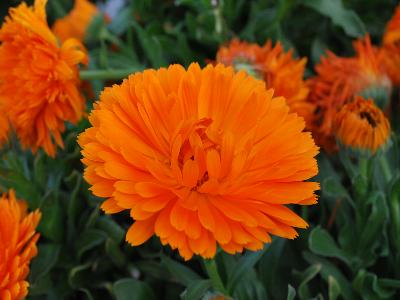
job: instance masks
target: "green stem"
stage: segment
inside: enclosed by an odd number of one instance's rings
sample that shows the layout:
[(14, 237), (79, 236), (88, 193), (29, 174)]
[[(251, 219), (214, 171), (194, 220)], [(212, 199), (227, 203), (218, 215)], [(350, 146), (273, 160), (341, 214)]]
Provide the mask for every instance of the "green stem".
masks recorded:
[(392, 174), (391, 169), (387, 160), (386, 156), (383, 154), (382, 154), (379, 159), (380, 166), (386, 183), (388, 183), (390, 182), (392, 178)]
[(142, 68), (138, 67), (134, 68), (124, 69), (119, 69), (97, 70), (81, 70), (80, 73), (80, 79), (83, 80), (120, 80), (125, 78), (129, 76), (129, 75), (138, 71), (142, 71)]
[(368, 168), (369, 162), (367, 158), (362, 157), (362, 159), (361, 157), (359, 163), (360, 171), (361, 175), (365, 177), (366, 178), (368, 178)]
[(203, 261), (208, 275), (211, 280), (214, 289), (226, 295), (226, 291), (218, 271), (216, 263), (214, 259), (208, 259)]

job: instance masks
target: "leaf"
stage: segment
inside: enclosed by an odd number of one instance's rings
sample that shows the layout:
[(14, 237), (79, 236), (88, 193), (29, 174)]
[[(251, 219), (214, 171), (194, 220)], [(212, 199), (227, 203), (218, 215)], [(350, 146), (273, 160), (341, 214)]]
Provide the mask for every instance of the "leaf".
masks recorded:
[(343, 5), (341, 0), (303, 0), (303, 4), (317, 11), (323, 15), (330, 18), (333, 23), (334, 24), (342, 28), (348, 36), (356, 38), (364, 36), (366, 32), (365, 26), (362, 21), (356, 13), (352, 10), (346, 9)]
[(103, 243), (107, 237), (107, 235), (102, 231), (95, 229), (88, 229), (81, 235), (79, 237), (76, 243), (77, 255), (79, 259), (81, 258), (84, 253)]
[(356, 277), (353, 282), (354, 289), (358, 292), (362, 299), (370, 300), (375, 299), (393, 299), (396, 289), (400, 287), (400, 285), (396, 286), (389, 286), (386, 284), (388, 279), (378, 279), (377, 275), (369, 272), (361, 268), (358, 272)]
[(321, 271), (322, 265), (320, 264), (316, 264), (312, 265), (303, 272), (297, 275), (300, 281), (298, 291), (300, 299), (309, 299), (310, 295), (309, 290), (307, 285), (309, 281), (310, 281)]
[(167, 65), (167, 63), (163, 55), (164, 51), (158, 38), (156, 35), (147, 33), (145, 29), (144, 29), (138, 24), (132, 20), (132, 24), (136, 31), (138, 35), (140, 43), (152, 65), (153, 68), (158, 68), (162, 66)]
[(201, 279), (201, 277), (196, 273), (189, 268), (182, 264), (177, 262), (166, 256), (162, 256), (161, 261), (161, 262), (169, 271), (174, 278), (180, 283), (185, 286), (189, 286), (192, 282), (193, 281)]
[(28, 281), (32, 284), (36, 283), (37, 281), (48, 273), (57, 262), (61, 248), (61, 246), (56, 244), (40, 244), (38, 248), (38, 256), (33, 259), (29, 276), (30, 280)]
[(288, 287), (288, 291), (287, 300), (294, 300), (296, 295), (296, 291), (289, 283)]
[(331, 237), (327, 231), (318, 226), (319, 227), (314, 228), (310, 234), (308, 239), (309, 243), (310, 250), (314, 253), (324, 256), (329, 257), (336, 257), (340, 259), (346, 263), (346, 264), (350, 265), (349, 260), (343, 251), (339, 249), (332, 237)]
[(321, 275), (325, 281), (329, 282), (329, 276), (334, 276), (339, 285), (341, 290), (341, 296), (346, 300), (353, 300), (355, 297), (352, 290), (351, 285), (346, 278), (339, 269), (335, 265), (325, 258), (319, 257), (306, 251), (303, 255), (305, 260), (310, 264), (321, 264), (322, 266), (321, 271)]
[(211, 281), (209, 280), (194, 280), (196, 281), (192, 281), (181, 295), (182, 300), (197, 300), (202, 298), (206, 292), (210, 289), (211, 285)]
[(97, 227), (107, 233), (109, 237), (113, 239), (115, 242), (119, 243), (123, 241), (125, 236), (125, 231), (109, 216), (100, 216), (97, 222)]
[(106, 254), (108, 255), (114, 264), (120, 268), (122, 268), (126, 262), (126, 258), (120, 248), (118, 244), (112, 239), (108, 238), (105, 245)]
[(254, 267), (255, 265), (264, 254), (267, 248), (268, 247), (264, 247), (263, 250), (262, 250), (255, 252), (248, 252), (239, 259), (236, 266), (233, 270), (228, 276), (227, 288), (228, 292), (232, 293), (235, 286), (236, 286), (241, 279), (242, 276), (250, 269)]
[(333, 276), (329, 276), (328, 279), (328, 290), (329, 300), (336, 300), (339, 296), (341, 292), (340, 286), (339, 285), (337, 281)]
[(91, 263), (85, 263), (87, 264), (80, 265), (72, 268), (69, 273), (68, 276), (68, 282), (71, 287), (77, 289), (81, 288), (87, 284), (92, 280), (91, 275), (92, 274), (89, 274), (87, 270), (91, 267)]
[(55, 192), (51, 191), (48, 195), (43, 201), (43, 203), (40, 209), (42, 213), (42, 218), (40, 223), (38, 229), (45, 237), (53, 241), (57, 242), (61, 242), (63, 238), (64, 229), (64, 212), (62, 208), (61, 204), (58, 198), (56, 197)]
[(156, 298), (153, 292), (147, 283), (130, 278), (125, 278), (115, 282), (112, 289), (115, 296), (117, 300), (155, 300)]
[(331, 177), (328, 178), (327, 178), (322, 182), (322, 186), (321, 190), (323, 191), (323, 194), (325, 194), (331, 197), (338, 198), (342, 198), (351, 199), (351, 198), (344, 186), (337, 180)]

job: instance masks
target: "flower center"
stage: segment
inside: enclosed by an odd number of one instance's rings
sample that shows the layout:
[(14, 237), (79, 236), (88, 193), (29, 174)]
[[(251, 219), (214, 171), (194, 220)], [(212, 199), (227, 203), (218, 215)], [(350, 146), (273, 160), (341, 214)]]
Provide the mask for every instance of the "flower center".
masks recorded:
[(371, 112), (368, 112), (364, 111), (360, 113), (361, 120), (362, 119), (366, 119), (369, 124), (374, 128), (377, 127), (377, 122), (374, 118), (370, 113)]
[(245, 71), (250, 75), (258, 79), (262, 79), (262, 74), (260, 69), (251, 59), (244, 57), (238, 57), (240, 58), (236, 58), (233, 62), (234, 70), (239, 71), (243, 70)]

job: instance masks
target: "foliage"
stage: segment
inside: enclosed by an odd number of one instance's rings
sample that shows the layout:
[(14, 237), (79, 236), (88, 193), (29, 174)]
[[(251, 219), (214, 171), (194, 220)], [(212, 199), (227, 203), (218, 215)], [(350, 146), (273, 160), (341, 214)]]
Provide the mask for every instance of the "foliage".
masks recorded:
[[(21, 150), (14, 138), (2, 152), (0, 167), (0, 183), (3, 189), (14, 187), (19, 197), (27, 200), (31, 209), (39, 207), (43, 214), (39, 230), (42, 236), (39, 245), (39, 254), (31, 266), (29, 299), (192, 299), (213, 299), (217, 294), (225, 292), (234, 299), (246, 300), (255, 299), (395, 299), (400, 297), (400, 182), (398, 97), (392, 97), (393, 133), (392, 142), (387, 152), (368, 159), (343, 151), (338, 155), (319, 154), (321, 193), (319, 205), (305, 209), (300, 214), (310, 222), (310, 229), (301, 230), (299, 238), (292, 241), (277, 238), (261, 252), (232, 256), (219, 252), (215, 260), (224, 290), (220, 290), (211, 282), (206, 267), (199, 258), (184, 263), (177, 255), (154, 239), (142, 246), (133, 248), (123, 241), (130, 222), (128, 216), (121, 214), (111, 217), (98, 210), (101, 200), (92, 195), (82, 176), (79, 148), (76, 143), (76, 136), (89, 124), (84, 119), (77, 128), (69, 127), (64, 137), (65, 149), (58, 152), (56, 160), (41, 154), (35, 155)], [(218, 1), (198, 0), (136, 0), (127, 3), (109, 25), (101, 18), (94, 18), (85, 37), (90, 52), (89, 70), (104, 69), (159, 67), (174, 63), (188, 64), (194, 60), (204, 64), (207, 59), (213, 59), (220, 44), (236, 36), (246, 40), (263, 43), (268, 38), (282, 41), (287, 48), (292, 47), (298, 55), (308, 57), (308, 75), (326, 48), (343, 55), (351, 54), (351, 40), (369, 32), (375, 42), (379, 43), (385, 24), (393, 13), (396, 1), (392, 0), (345, 1), (337, 0), (280, 0), (268, 1), (222, 0)], [(52, 21), (60, 16), (59, 8), (70, 9), (72, 2), (65, 0), (51, 0), (48, 9)], [(111, 82), (97, 79), (91, 81), (96, 95)], [(19, 1), (2, 1), (0, 7), (2, 16), (6, 15), (7, 9)]]

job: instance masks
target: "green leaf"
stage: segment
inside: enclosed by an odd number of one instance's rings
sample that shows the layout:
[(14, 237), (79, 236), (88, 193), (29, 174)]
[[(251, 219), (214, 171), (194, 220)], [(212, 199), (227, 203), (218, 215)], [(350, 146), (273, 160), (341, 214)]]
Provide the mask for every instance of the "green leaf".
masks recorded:
[(305, 260), (310, 264), (321, 264), (322, 266), (321, 271), (321, 275), (325, 281), (329, 282), (329, 276), (334, 276), (339, 285), (341, 290), (341, 296), (346, 300), (351, 300), (355, 299), (355, 295), (354, 295), (350, 284), (347, 279), (337, 267), (337, 266), (326, 259), (315, 255), (309, 252), (305, 252), (303, 255)]
[(296, 295), (296, 291), (293, 286), (292, 287), (289, 283), (288, 287), (288, 291), (287, 300), (294, 300)]
[(333, 276), (329, 276), (328, 279), (328, 285), (329, 291), (328, 289), (329, 300), (335, 300), (340, 296), (341, 290), (339, 285), (337, 281)]
[(127, 262), (126, 258), (120, 248), (118, 244), (112, 239), (108, 238), (105, 245), (106, 254), (108, 255), (114, 264), (120, 268), (122, 268), (125, 264)]
[(68, 276), (68, 282), (71, 287), (77, 289), (79, 289), (83, 287), (93, 280), (92, 275), (88, 270), (89, 268), (90, 270), (91, 264), (89, 263), (85, 263), (87, 264), (80, 265), (72, 268), (69, 273)]
[(38, 280), (49, 273), (52, 268), (57, 262), (61, 248), (61, 246), (56, 244), (39, 244), (38, 249), (38, 256), (33, 259), (29, 276), (30, 280), (28, 281), (32, 284), (35, 284)]
[(334, 24), (342, 28), (348, 36), (356, 38), (364, 36), (366, 32), (365, 26), (362, 21), (356, 13), (352, 10), (346, 9), (343, 5), (341, 0), (303, 0), (303, 4), (317, 11), (323, 15), (330, 18), (333, 23)]
[(113, 292), (117, 300), (155, 300), (156, 298), (152, 290), (149, 285), (144, 282), (129, 278), (118, 280), (118, 281), (114, 283), (113, 288)]
[(314, 228), (310, 234), (308, 239), (310, 250), (314, 253), (324, 256), (329, 257), (336, 257), (340, 259), (349, 265), (350, 264), (349, 260), (343, 251), (340, 249), (338, 247), (333, 239), (327, 231), (318, 226), (319, 227)]
[(387, 279), (378, 279), (377, 275), (369, 272), (361, 268), (358, 272), (356, 277), (353, 282), (354, 289), (358, 292), (362, 299), (370, 300), (375, 299), (393, 299), (396, 289), (400, 287), (400, 285), (394, 286), (387, 285)]
[(311, 281), (314, 277), (320, 273), (322, 266), (321, 264), (315, 264), (313, 265), (312, 265), (303, 272), (302, 273), (298, 273), (297, 276), (299, 278), (300, 282), (298, 290), (300, 300), (301, 299), (308, 299), (310, 298), (310, 294), (308, 286), (308, 282)]
[(211, 285), (211, 281), (209, 280), (194, 280), (196, 281), (192, 281), (181, 295), (182, 300), (197, 300), (202, 298), (206, 292), (210, 289)]
[(323, 193), (331, 197), (337, 198), (339, 197), (347, 199), (351, 199), (351, 198), (347, 190), (341, 183), (341, 182), (331, 177), (328, 178), (327, 178), (322, 182), (322, 186), (321, 191), (322, 189)]
[(107, 233), (109, 237), (113, 239), (115, 242), (119, 243), (123, 241), (125, 236), (125, 231), (109, 216), (100, 216), (97, 222), (97, 227)]
[(249, 252), (242, 256), (237, 263), (236, 268), (233, 269), (233, 273), (232, 271), (228, 276), (227, 288), (228, 292), (233, 292), (233, 290), (238, 283), (241, 279), (242, 276), (252, 268), (255, 266), (255, 265), (260, 259), (264, 254), (267, 248), (268, 247), (264, 247), (263, 250), (262, 250), (255, 252)]
[(194, 281), (197, 280), (202, 279), (200, 276), (189, 268), (182, 264), (166, 256), (162, 256), (161, 261), (161, 262), (168, 270), (171, 274), (178, 282), (187, 287), (188, 286)]
[(40, 209), (42, 213), (42, 218), (40, 223), (38, 229), (45, 237), (53, 241), (57, 242), (61, 242), (63, 238), (64, 229), (64, 212), (62, 208), (61, 203), (55, 194), (57, 192), (51, 192), (43, 201), (43, 203)]
[(77, 254), (79, 259), (81, 258), (84, 253), (103, 243), (107, 237), (107, 235), (102, 231), (95, 229), (88, 229), (80, 235), (76, 243)]

